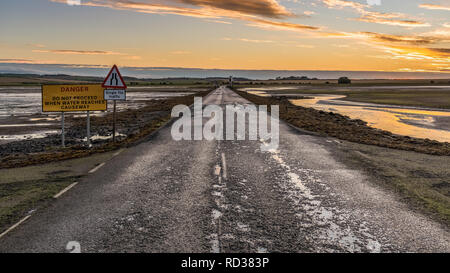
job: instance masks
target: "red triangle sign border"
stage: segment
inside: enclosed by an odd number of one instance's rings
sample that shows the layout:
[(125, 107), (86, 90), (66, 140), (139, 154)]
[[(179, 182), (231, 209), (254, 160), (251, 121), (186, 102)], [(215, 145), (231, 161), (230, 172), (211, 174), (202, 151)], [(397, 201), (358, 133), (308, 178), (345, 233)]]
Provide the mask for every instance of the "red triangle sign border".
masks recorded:
[[(124, 81), (122, 76), (117, 66), (118, 65), (114, 65), (110, 71), (109, 72), (102, 85), (103, 88), (111, 88), (122, 89), (126, 89), (127, 87), (125, 81)], [(114, 70), (116, 70), (120, 80), (122, 84), (121, 86), (111, 86), (106, 84), (107, 81), (111, 75)]]

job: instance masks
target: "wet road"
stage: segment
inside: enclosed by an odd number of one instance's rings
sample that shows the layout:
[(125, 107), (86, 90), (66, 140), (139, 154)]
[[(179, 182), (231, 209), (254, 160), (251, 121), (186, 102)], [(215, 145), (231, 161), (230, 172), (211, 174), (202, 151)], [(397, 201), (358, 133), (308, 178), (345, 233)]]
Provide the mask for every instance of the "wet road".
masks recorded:
[[(80, 242), (81, 252), (400, 252), (450, 252), (450, 237), (448, 231), (426, 217), (410, 210), (391, 194), (373, 185), (369, 178), (337, 161), (333, 156), (334, 142), (327, 139), (304, 134), (280, 122), (280, 149), (263, 152), (260, 148), (264, 141), (172, 141), (170, 125), (163, 128), (148, 141), (125, 151), (108, 162), (97, 171), (83, 178), (80, 183), (46, 208), (36, 212), (23, 224), (0, 240), (0, 252), (65, 252), (69, 241)], [(244, 104), (249, 103), (227, 88), (220, 88), (204, 99), (204, 104)]]

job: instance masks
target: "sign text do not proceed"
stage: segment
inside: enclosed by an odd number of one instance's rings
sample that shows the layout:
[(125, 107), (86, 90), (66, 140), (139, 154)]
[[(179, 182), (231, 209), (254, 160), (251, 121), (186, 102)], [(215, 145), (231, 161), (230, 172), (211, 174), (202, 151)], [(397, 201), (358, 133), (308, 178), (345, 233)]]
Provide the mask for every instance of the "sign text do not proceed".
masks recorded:
[(44, 85), (42, 88), (42, 112), (63, 112), (86, 111), (107, 111), (107, 102), (104, 98), (104, 88), (100, 85)]

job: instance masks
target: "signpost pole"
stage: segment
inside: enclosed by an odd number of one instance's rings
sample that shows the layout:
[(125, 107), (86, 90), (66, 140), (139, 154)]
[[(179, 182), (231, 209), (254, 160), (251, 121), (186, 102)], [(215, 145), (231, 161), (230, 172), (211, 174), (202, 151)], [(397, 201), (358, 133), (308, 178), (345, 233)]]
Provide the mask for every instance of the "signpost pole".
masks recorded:
[(112, 135), (113, 142), (116, 142), (116, 100), (126, 100), (126, 91), (127, 87), (125, 82), (119, 71), (118, 66), (114, 65), (106, 77), (102, 85), (103, 88), (105, 88), (104, 93), (104, 100), (113, 100), (113, 107), (114, 105), (113, 114), (113, 137)]
[(113, 142), (116, 142), (116, 100), (114, 100), (113, 118)]
[(63, 111), (62, 114), (61, 120), (62, 126), (62, 147), (65, 148), (65, 114)]
[(90, 133), (90, 111), (87, 111), (87, 147), (89, 148), (91, 147), (91, 143), (90, 138), (91, 138)]

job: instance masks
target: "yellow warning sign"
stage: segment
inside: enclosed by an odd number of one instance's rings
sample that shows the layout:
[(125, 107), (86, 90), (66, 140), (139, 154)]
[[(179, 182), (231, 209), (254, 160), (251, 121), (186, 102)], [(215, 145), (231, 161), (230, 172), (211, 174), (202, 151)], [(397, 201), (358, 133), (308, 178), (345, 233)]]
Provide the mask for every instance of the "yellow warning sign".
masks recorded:
[(100, 85), (44, 85), (42, 88), (42, 112), (61, 112), (84, 111), (103, 111), (107, 110), (107, 102), (104, 98), (104, 88)]

